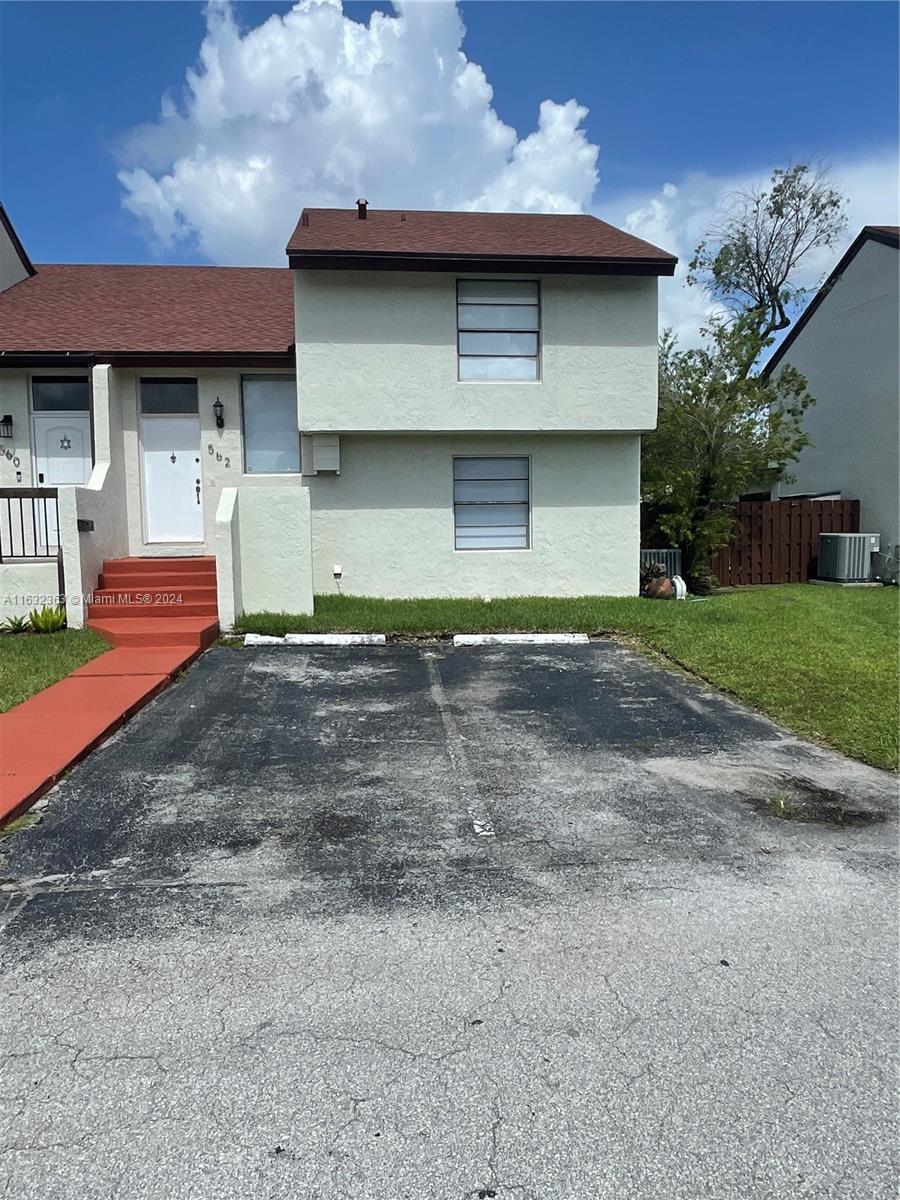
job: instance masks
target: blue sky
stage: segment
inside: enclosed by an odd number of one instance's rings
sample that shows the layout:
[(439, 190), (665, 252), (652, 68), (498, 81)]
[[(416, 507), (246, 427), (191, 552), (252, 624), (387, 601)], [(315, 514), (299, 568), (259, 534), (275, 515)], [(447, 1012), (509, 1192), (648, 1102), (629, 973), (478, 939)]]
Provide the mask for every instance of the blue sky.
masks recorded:
[[(401, 111), (373, 132), (366, 119), (408, 92), (413, 109), (432, 105), (430, 47), (443, 63), (455, 55), (461, 36), (441, 14), (419, 15), (406, 58), (378, 42), (381, 78), (373, 83), (352, 63), (330, 67), (335, 18), (317, 19), (294, 32), (272, 21), (258, 43), (245, 35), (291, 5), (242, 2), (211, 37), (223, 62), (237, 46), (236, 66), (224, 68), (223, 94), (236, 102), (224, 121), (208, 114), (220, 101), (213, 89), (185, 102), (185, 72), (196, 65), (208, 24), (203, 6), (190, 3), (0, 3), (0, 195), (34, 259), (44, 261), (276, 261), (302, 203), (351, 203), (362, 187), (372, 203), (442, 206), (581, 208), (670, 240), (700, 222), (728, 182), (766, 175), (773, 166), (814, 156), (833, 161), (853, 189), (852, 221), (896, 221), (890, 189), (884, 190), (897, 145), (897, 6), (887, 3), (520, 3), (462, 2), (463, 52), (494, 90), (492, 100), (478, 94), (478, 71), (463, 80), (475, 99), (460, 105), (450, 90), (436, 97), (428, 121)], [(271, 86), (293, 79), (292, 56), (305, 57), (310, 86), (290, 119), (271, 121), (273, 98), (265, 81), (247, 75), (260, 53), (272, 55)], [(581, 117), (557, 108), (546, 114), (546, 127), (507, 170), (502, 160), (515, 158), (515, 139), (535, 133), (541, 102), (572, 100), (589, 111)], [(389, 5), (348, 3), (343, 16), (364, 23), (376, 9), (395, 17)], [(362, 98), (357, 109), (332, 100), (349, 78)], [(241, 221), (229, 211), (244, 187), (251, 218)], [(159, 122), (162, 95), (171, 95), (179, 112)], [(483, 130), (485, 112), (499, 119), (488, 146)]]

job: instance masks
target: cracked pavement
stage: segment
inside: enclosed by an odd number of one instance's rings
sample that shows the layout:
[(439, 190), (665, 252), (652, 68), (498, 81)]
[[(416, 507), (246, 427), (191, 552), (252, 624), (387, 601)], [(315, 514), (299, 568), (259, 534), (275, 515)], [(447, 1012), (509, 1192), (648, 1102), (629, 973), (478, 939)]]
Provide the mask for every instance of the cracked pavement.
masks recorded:
[[(521, 1200), (877, 1200), (897, 1194), (897, 780), (789, 736), (759, 716), (611, 641), (582, 646), (451, 649), (443, 644), (354, 649), (215, 648), (51, 792), (41, 822), (0, 839), (0, 1187), (17, 1200), (288, 1198), (292, 1200), (455, 1200), (515, 1197)], [(814, 817), (841, 808), (849, 823), (777, 820), (767, 804), (785, 795)]]

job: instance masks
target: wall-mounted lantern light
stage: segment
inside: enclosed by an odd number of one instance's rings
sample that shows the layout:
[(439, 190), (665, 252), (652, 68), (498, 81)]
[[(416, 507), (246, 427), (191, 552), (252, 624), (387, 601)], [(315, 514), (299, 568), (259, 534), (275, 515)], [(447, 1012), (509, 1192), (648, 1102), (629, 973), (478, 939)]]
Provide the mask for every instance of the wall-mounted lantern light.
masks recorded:
[(215, 417), (216, 427), (220, 429), (224, 428), (224, 407), (219, 397), (217, 397), (213, 405), (213, 409)]
[(13, 434), (13, 419), (11, 415), (4, 415), (0, 421), (0, 437), (5, 438), (12, 438)]

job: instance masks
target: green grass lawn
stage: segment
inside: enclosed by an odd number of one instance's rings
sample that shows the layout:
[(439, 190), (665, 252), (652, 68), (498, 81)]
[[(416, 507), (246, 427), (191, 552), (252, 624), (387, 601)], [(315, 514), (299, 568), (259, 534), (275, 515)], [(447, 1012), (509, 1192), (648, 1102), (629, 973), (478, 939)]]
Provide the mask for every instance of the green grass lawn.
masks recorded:
[(267, 613), (243, 615), (236, 626), (240, 631), (276, 634), (318, 631), (382, 632), (410, 636), (442, 635), (455, 632), (576, 631), (626, 635), (676, 661), (685, 668), (752, 705), (800, 735), (817, 739), (867, 763), (896, 770), (898, 765), (898, 589), (842, 589), (800, 584), (732, 590), (694, 603), (596, 597), (561, 599), (526, 597), (485, 602), (473, 600), (384, 600), (360, 597), (318, 596), (314, 617)]
[(25, 633), (13, 635), (0, 633), (0, 712), (3, 712), (56, 682), (109, 648), (106, 642), (90, 630), (65, 630), (54, 634), (38, 635)]

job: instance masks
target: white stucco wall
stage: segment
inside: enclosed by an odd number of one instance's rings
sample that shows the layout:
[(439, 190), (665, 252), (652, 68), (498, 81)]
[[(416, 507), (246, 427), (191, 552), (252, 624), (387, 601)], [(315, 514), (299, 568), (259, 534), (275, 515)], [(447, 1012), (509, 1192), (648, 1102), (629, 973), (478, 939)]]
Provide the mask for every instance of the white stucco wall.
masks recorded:
[(0, 565), (0, 623), (13, 616), (27, 616), (32, 609), (56, 605), (59, 592), (57, 564), (55, 560), (34, 562), (5, 562)]
[(95, 466), (86, 488), (77, 488), (79, 516), (94, 520), (95, 528), (92, 534), (81, 534), (82, 541), (88, 540), (94, 547), (94, 553), (99, 559), (123, 556), (129, 552), (129, 536), (127, 514), (128, 485), (124, 455), (123, 402), (121, 374), (105, 363), (94, 367), (92, 371), (92, 389), (94, 418)]
[(13, 417), (13, 438), (0, 438), (0, 487), (32, 487), (32, 471), (28, 375), (26, 371), (10, 370), (0, 370), (0, 416), (9, 415)]
[(242, 489), (231, 487), (224, 489), (217, 508), (215, 546), (220, 627), (228, 630), (242, 612), (279, 611), (308, 614), (313, 612), (313, 584), (309, 490), (296, 478), (293, 487), (259, 485)]
[(294, 271), (300, 428), (305, 432), (346, 431), (505, 430), (638, 432), (655, 427), (657, 391), (657, 281), (654, 277), (546, 276), (541, 279), (542, 377), (539, 382), (458, 382), (456, 276), (450, 272)]
[[(332, 572), (335, 562), (343, 566), (342, 592), (387, 597), (632, 594), (637, 592), (639, 533), (639, 437), (626, 435), (485, 435), (381, 436), (345, 435), (342, 439), (342, 474), (307, 478), (312, 501), (314, 587), (317, 594), (337, 591)], [(454, 455), (529, 455), (531, 460), (531, 550), (454, 550), (452, 459)]]
[[(128, 553), (126, 502), (127, 491), (124, 468), (119, 380), (111, 366), (97, 365), (92, 371), (95, 454), (95, 463), (86, 486), (59, 488), (60, 541), (63, 546), (68, 619), (70, 627), (83, 626), (90, 594), (96, 589), (104, 560), (123, 556)], [(79, 532), (77, 526), (78, 519), (93, 523), (93, 528)]]
[(804, 426), (814, 444), (803, 451), (798, 462), (790, 468), (797, 481), (780, 487), (781, 496), (833, 490), (860, 501), (862, 531), (880, 533), (883, 546), (900, 543), (900, 474), (898, 470), (898, 434), (900, 430), (900, 355), (898, 351), (898, 270), (900, 255), (896, 249), (870, 240), (865, 243), (788, 350), (784, 359), (803, 373), (816, 403), (807, 413)]
[(216, 511), (214, 552), (216, 561), (217, 598), (220, 627), (224, 630), (231, 629), (237, 616), (243, 611), (239, 512), (238, 504), (239, 494), (237, 487), (227, 487), (222, 490)]
[(0, 222), (0, 291), (3, 291), (17, 283), (29, 277), (28, 273), (5, 227)]

